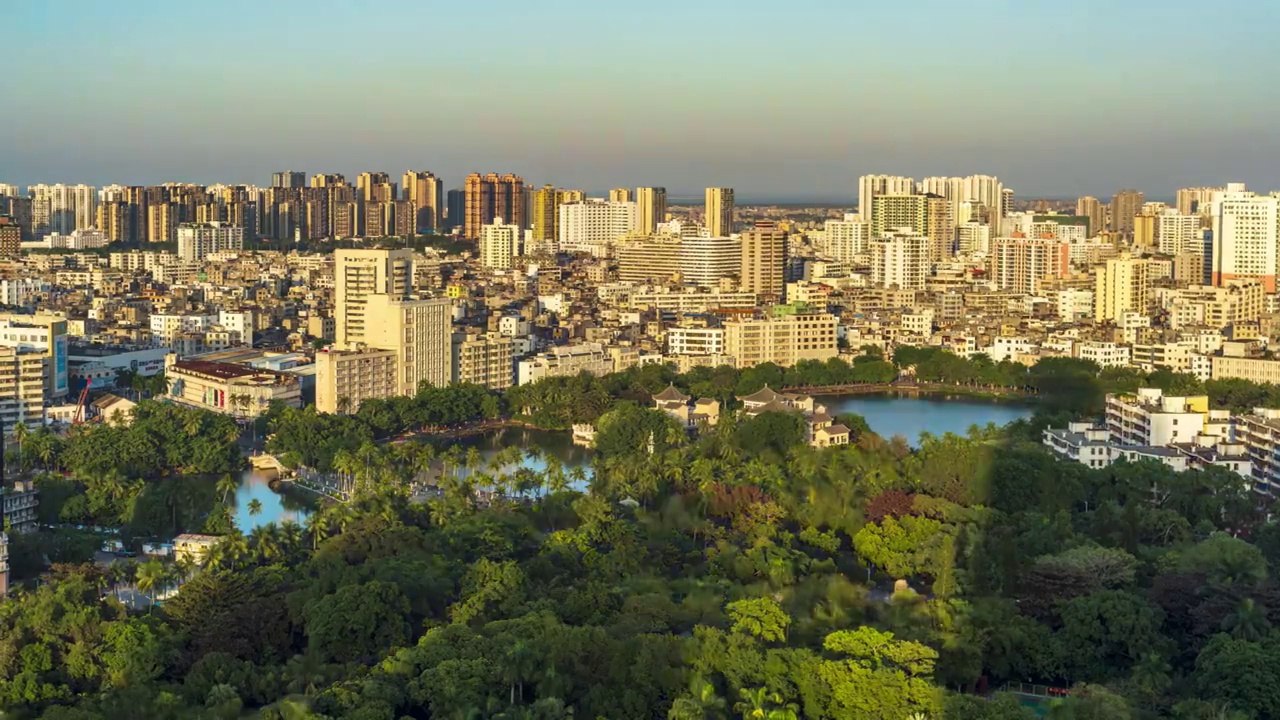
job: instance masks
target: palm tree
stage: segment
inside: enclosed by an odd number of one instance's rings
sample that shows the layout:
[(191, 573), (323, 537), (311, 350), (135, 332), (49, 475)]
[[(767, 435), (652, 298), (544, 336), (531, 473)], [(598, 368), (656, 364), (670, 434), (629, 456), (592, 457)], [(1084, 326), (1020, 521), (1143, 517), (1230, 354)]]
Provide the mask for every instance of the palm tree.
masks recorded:
[(668, 714), (668, 720), (718, 720), (724, 717), (726, 704), (725, 700), (717, 695), (714, 686), (699, 676), (695, 676), (690, 679), (689, 695), (678, 698), (674, 703)]
[(255, 498), (250, 500), (247, 506), (250, 516), (256, 516), (262, 513), (263, 507), (262, 503), (257, 499)]
[(19, 466), (21, 467), (23, 462), (22, 458), (23, 446), (24, 442), (29, 438), (31, 434), (24, 422), (17, 422), (13, 428), (12, 433), (15, 443), (17, 444), (19, 457)]
[(157, 559), (153, 559), (139, 566), (137, 570), (137, 584), (138, 590), (148, 595), (153, 607), (155, 603), (155, 590), (166, 581), (166, 570), (163, 564)]
[(1252, 598), (1243, 598), (1233, 613), (1225, 617), (1222, 622), (1222, 629), (1238, 639), (1253, 642), (1261, 640), (1266, 634), (1270, 626), (1265, 607), (1258, 606)]
[(221, 493), (222, 497), (221, 501), (223, 505), (227, 504), (228, 495), (234, 494), (238, 489), (238, 484), (231, 474), (226, 474), (218, 481), (216, 490)]
[(352, 404), (351, 397), (344, 395), (337, 398), (336, 405), (337, 413), (343, 415), (347, 414), (351, 407)]

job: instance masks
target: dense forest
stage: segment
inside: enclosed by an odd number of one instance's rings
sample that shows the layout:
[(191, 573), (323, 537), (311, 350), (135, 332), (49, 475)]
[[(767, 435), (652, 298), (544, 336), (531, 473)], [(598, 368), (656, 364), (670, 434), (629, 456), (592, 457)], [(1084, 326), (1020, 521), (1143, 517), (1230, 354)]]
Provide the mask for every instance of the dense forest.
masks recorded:
[[(368, 477), (352, 504), (327, 506), (302, 527), (290, 524), (228, 535), (174, 597), (144, 612), (129, 611), (112, 596), (110, 574), (90, 565), (61, 562), (0, 606), (0, 705), (12, 718), (470, 718), (704, 720), (712, 718), (1031, 719), (1035, 714), (1002, 689), (1023, 681), (1058, 688), (1048, 717), (1099, 720), (1280, 718), (1280, 637), (1269, 618), (1280, 610), (1280, 527), (1237, 475), (1218, 470), (1177, 473), (1155, 463), (1120, 464), (1097, 470), (1056, 460), (1038, 445), (1040, 426), (1057, 416), (1087, 414), (1107, 390), (1188, 379), (1107, 372), (1070, 360), (1023, 372), (1049, 416), (953, 436), (885, 440), (850, 418), (858, 438), (848, 447), (809, 449), (796, 417), (770, 413), (749, 419), (729, 415), (694, 439), (644, 402), (670, 381), (696, 394), (724, 398), (764, 385), (809, 386), (811, 377), (778, 368), (700, 370), (679, 376), (659, 367), (605, 377), (556, 379), (496, 396), (464, 388), (434, 390), (399, 404), (417, 414), (373, 424), (390, 403), (346, 417), (277, 410), (270, 422), (277, 433), (296, 430), (330, 458), (362, 451)], [(419, 456), (382, 441), (402, 429), (482, 418), (496, 411), (597, 424), (600, 433), (589, 491), (576, 492), (560, 467), (508, 477), (442, 472), (439, 496), (421, 504), (408, 502), (404, 476), (418, 470)], [(223, 470), (230, 457), (218, 417), (197, 421), (159, 406), (142, 411), (143, 422), (90, 441), (75, 434), (37, 463), (67, 469), (78, 484), (108, 470), (89, 458), (109, 452), (145, 486)], [(1203, 386), (1220, 405), (1269, 399), (1272, 388), (1222, 390)], [(142, 453), (149, 434), (192, 446)]]

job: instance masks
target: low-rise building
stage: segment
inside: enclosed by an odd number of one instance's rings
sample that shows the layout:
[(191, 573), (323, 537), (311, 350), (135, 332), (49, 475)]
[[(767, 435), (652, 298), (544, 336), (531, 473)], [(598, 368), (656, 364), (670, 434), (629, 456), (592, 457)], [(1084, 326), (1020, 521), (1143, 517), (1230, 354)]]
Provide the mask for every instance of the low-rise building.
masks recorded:
[(222, 540), (221, 536), (190, 533), (183, 533), (174, 538), (173, 545), (173, 554), (176, 560), (180, 562), (188, 561), (201, 565), (207, 558), (209, 551)]
[(38, 526), (39, 491), (31, 480), (14, 482), (0, 490), (0, 509), (3, 521), (13, 532), (24, 533), (36, 530)]
[(518, 362), (517, 384), (522, 385), (531, 383), (546, 377), (573, 376), (583, 372), (600, 376), (615, 372), (615, 360), (608, 348), (599, 343), (584, 343), (579, 345), (554, 347), (543, 353)]
[(266, 412), (272, 402), (279, 402), (292, 407), (301, 407), (301, 389), (299, 379), (290, 374), (232, 363), (207, 361), (194, 358), (180, 361), (175, 353), (166, 357), (166, 375), (169, 385), (167, 399), (194, 407), (244, 418), (256, 418)]

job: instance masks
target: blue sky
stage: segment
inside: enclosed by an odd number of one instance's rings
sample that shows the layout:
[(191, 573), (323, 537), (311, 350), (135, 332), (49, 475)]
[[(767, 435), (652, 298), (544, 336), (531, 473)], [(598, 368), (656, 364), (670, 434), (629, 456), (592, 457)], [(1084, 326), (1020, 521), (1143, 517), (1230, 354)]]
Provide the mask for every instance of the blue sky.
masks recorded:
[(267, 182), (273, 169), (331, 172), (433, 170), (454, 187), (472, 170), (521, 173), (529, 182), (592, 189), (661, 184), (677, 193), (710, 185), (734, 186), (740, 197), (854, 198), (857, 176), (874, 172), (910, 175), (996, 174), (1023, 196), (1107, 195), (1130, 185), (1166, 197), (1178, 186), (1243, 181), (1258, 189), (1280, 188), (1280, 90), (1273, 77), (1280, 51), (1270, 36), (1280, 20), (1280, 2), (1255, 3), (1242, 13), (1227, 13), (1187, 0), (989, 0), (870, 3), (853, 0), (649, 0), (643, 3), (507, 0), (378, 0), (223, 0), (219, 3), (62, 1), (16, 3), (6, 9), (0, 68), (0, 182)]

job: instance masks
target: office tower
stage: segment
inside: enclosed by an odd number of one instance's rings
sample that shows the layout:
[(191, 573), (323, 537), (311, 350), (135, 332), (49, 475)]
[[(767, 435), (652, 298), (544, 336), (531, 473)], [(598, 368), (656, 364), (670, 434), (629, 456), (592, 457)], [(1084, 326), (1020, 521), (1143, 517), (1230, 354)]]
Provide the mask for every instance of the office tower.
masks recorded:
[(704, 223), (710, 235), (715, 237), (731, 235), (734, 231), (734, 190), (730, 188), (706, 188), (705, 193), (705, 218)]
[(1201, 253), (1203, 244), (1200, 218), (1199, 214), (1182, 214), (1176, 210), (1168, 210), (1156, 216), (1156, 246), (1160, 253), (1175, 256), (1187, 253)]
[(532, 195), (531, 209), (530, 214), (533, 233), (531, 237), (541, 243), (552, 242), (556, 241), (556, 229), (558, 217), (558, 192), (553, 185), (545, 185), (540, 189), (536, 190)]
[(95, 188), (85, 185), (70, 186), (61, 184), (51, 185), (40, 184), (27, 188), (31, 197), (33, 234), (37, 239), (51, 233), (67, 235), (77, 229), (93, 227), (96, 220), (96, 211), (98, 196)]
[(466, 213), (465, 191), (460, 189), (448, 190), (446, 194), (447, 213), (446, 222), (447, 229), (452, 233), (464, 228)]
[(181, 224), (177, 229), (178, 255), (183, 262), (194, 262), (203, 260), (209, 254), (227, 251), (243, 250), (244, 234), (243, 228), (219, 222), (201, 224), (191, 223)]
[(11, 259), (20, 256), (20, 246), (22, 239), (22, 232), (16, 221), (8, 216), (0, 216), (0, 258)]
[(991, 229), (989, 225), (976, 222), (968, 222), (957, 226), (957, 253), (964, 256), (988, 254), (991, 250)]
[(298, 171), (282, 171), (273, 173), (272, 178), (271, 187), (276, 188), (301, 188), (305, 186), (306, 182), (306, 177), (304, 172)]
[(954, 253), (956, 218), (956, 206), (954, 201), (938, 196), (926, 196), (926, 212), (925, 233), (930, 238), (932, 245), (932, 257), (936, 262), (951, 257)]
[(827, 220), (824, 224), (824, 238), (825, 252), (828, 257), (847, 265), (855, 262), (855, 258), (868, 252), (871, 235), (871, 225), (856, 214), (845, 214), (843, 220)]
[(147, 206), (147, 242), (154, 243), (165, 243), (172, 242), (177, 239), (178, 211), (176, 204), (163, 202), (161, 203), (154, 203)]
[(608, 198), (612, 202), (635, 202), (635, 196), (633, 191), (628, 188), (617, 188), (610, 190)]
[(1132, 235), (1134, 228), (1134, 218), (1138, 213), (1144, 201), (1144, 195), (1140, 191), (1129, 189), (1131, 190), (1122, 190), (1113, 196), (1111, 203), (1111, 230), (1126, 235)]
[(1078, 199), (1076, 206), (1076, 215), (1088, 218), (1088, 228), (1087, 233), (1089, 237), (1095, 236), (1105, 228), (1105, 209), (1100, 201), (1096, 197), (1086, 196)]
[[(619, 280), (630, 283), (669, 282), (681, 272), (683, 247), (681, 237), (658, 236), (638, 239), (622, 244), (617, 250)], [(734, 269), (731, 274), (736, 276), (740, 255), (740, 248), (735, 244), (730, 249), (730, 256)], [(691, 254), (690, 265), (694, 272), (701, 272), (701, 264), (694, 249), (690, 249)], [(708, 268), (712, 261), (708, 260)]]
[(743, 277), (744, 243), (742, 239), (730, 237), (697, 236), (683, 238), (678, 241), (678, 268), (682, 282), (707, 287), (715, 287), (725, 278)]
[(1276, 293), (1278, 198), (1259, 196), (1244, 190), (1242, 185), (1230, 185), (1227, 191), (1216, 194), (1212, 204), (1212, 264), (1211, 283), (1216, 286), (1224, 286), (1228, 280), (1251, 278), (1259, 280), (1267, 293)]
[(870, 221), (875, 197), (879, 195), (907, 195), (914, 194), (916, 189), (913, 178), (883, 175), (866, 175), (859, 179), (858, 211), (864, 221)]
[(365, 342), (369, 347), (393, 351), (396, 355), (398, 374), (397, 395), (414, 395), (423, 383), (445, 388), (452, 380), (452, 301), (446, 298), (410, 300), (387, 294), (374, 294), (367, 297), (365, 305), (367, 328)]
[(317, 174), (312, 176), (310, 183), (311, 188), (327, 188), (346, 185), (345, 177), (341, 174)]
[(636, 189), (636, 198), (638, 218), (637, 232), (648, 235), (654, 234), (658, 225), (665, 221), (667, 205), (667, 190), (663, 187), (641, 187)]
[(438, 233), (442, 231), (444, 203), (442, 182), (430, 172), (420, 171), (406, 171), (402, 179), (403, 199), (412, 203), (415, 210), (415, 230), (419, 232)]
[(367, 325), (365, 305), (368, 297), (376, 294), (389, 295), (397, 299), (407, 299), (413, 288), (413, 274), (412, 251), (405, 249), (388, 250), (382, 249), (340, 249), (335, 252), (334, 286), (335, 310), (335, 342), (339, 348), (350, 349), (355, 343), (365, 342)]
[(1125, 312), (1136, 312), (1145, 316), (1149, 313), (1151, 282), (1149, 261), (1143, 259), (1124, 256), (1119, 258), (1109, 259), (1095, 270), (1094, 315), (1095, 322), (1117, 321)]
[(772, 223), (758, 224), (754, 228), (741, 234), (741, 269), (740, 286), (743, 291), (754, 293), (764, 298), (779, 302), (785, 300), (785, 269), (787, 258), (787, 233)]
[(474, 173), (467, 177), (464, 188), (465, 194), (465, 207), (464, 238), (478, 239), (481, 226), (493, 223), (494, 219), (499, 217), (522, 228), (528, 226), (523, 179), (513, 174), (500, 175), (493, 173), (482, 175)]
[(999, 238), (991, 242), (991, 270), (992, 280), (997, 288), (1034, 296), (1039, 293), (1041, 283), (1046, 279), (1066, 276), (1070, 269), (1070, 243), (1050, 238)]
[(620, 239), (635, 232), (637, 221), (636, 204), (632, 202), (613, 202), (594, 199), (586, 201), (558, 205), (558, 227), (557, 244), (560, 252), (574, 253), (581, 252), (600, 257), (608, 255), (613, 245)]
[(1225, 188), (1217, 187), (1194, 187), (1179, 189), (1176, 194), (1175, 206), (1179, 215), (1209, 215), (1214, 194), (1224, 192)]
[(496, 218), (494, 224), (482, 225), (478, 249), (481, 261), (484, 266), (493, 269), (512, 269), (513, 259), (522, 254), (523, 230), (514, 224), (504, 224), (501, 218)]
[(371, 202), (388, 203), (395, 200), (397, 193), (395, 184), (391, 182), (388, 174), (384, 172), (363, 172), (358, 175), (356, 189), (358, 201), (367, 203)]
[(872, 239), (883, 237), (896, 229), (907, 228), (918, 234), (927, 234), (928, 202), (927, 196), (911, 194), (887, 194), (873, 196), (871, 211)]
[(931, 264), (931, 243), (927, 236), (912, 231), (908, 228), (892, 229), (884, 236), (873, 239), (870, 243), (872, 254), (872, 283), (880, 287), (913, 290), (923, 289), (930, 274)]

